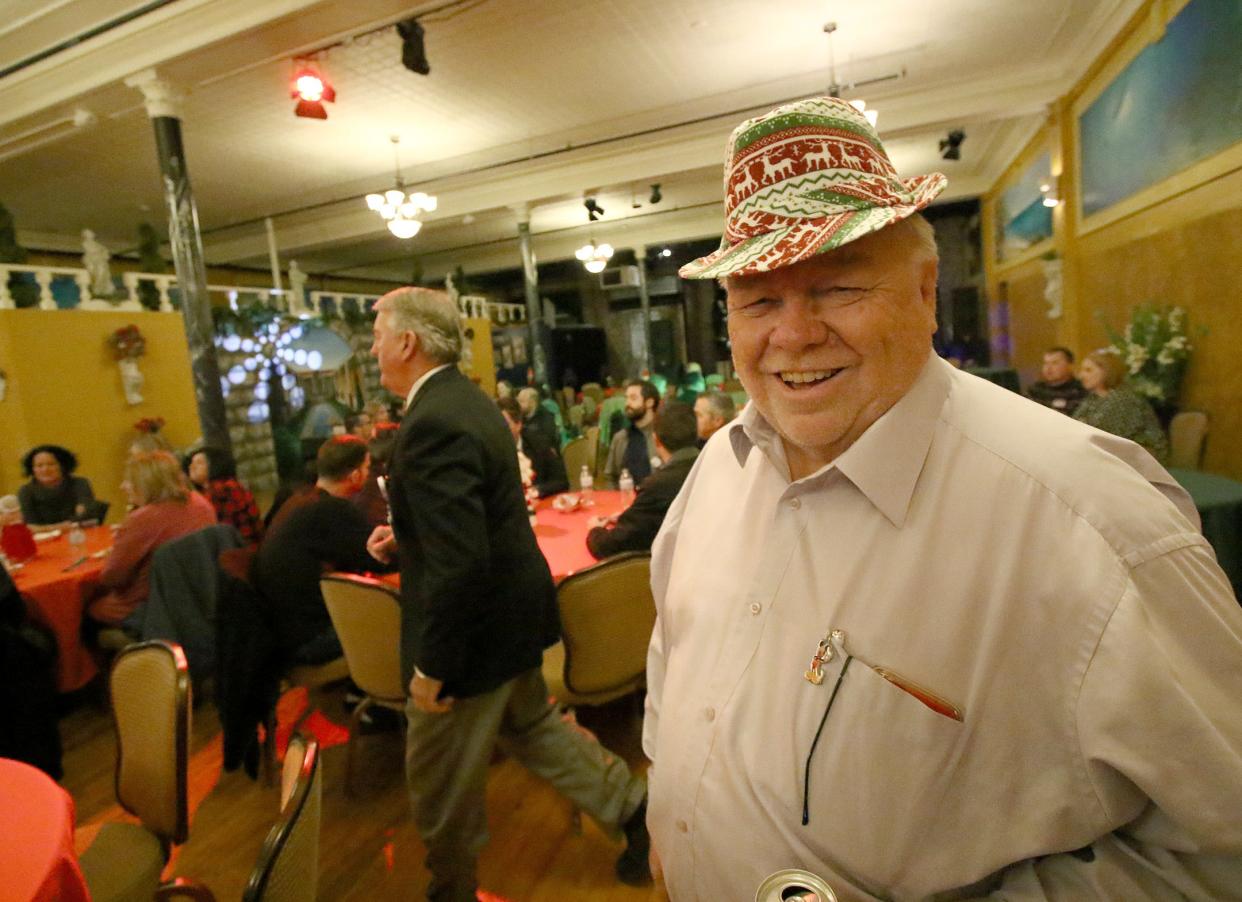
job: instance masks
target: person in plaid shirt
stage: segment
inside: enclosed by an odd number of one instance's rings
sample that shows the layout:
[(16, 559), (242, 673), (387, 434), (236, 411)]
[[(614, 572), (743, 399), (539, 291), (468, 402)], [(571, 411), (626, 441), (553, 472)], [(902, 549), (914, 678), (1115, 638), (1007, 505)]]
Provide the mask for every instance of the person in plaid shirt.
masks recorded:
[(185, 470), (194, 488), (205, 496), (211, 503), (216, 512), (218, 523), (234, 525), (248, 546), (257, 546), (262, 537), (263, 527), (254, 495), (236, 479), (236, 466), (231, 454), (218, 448), (205, 447), (187, 456)]

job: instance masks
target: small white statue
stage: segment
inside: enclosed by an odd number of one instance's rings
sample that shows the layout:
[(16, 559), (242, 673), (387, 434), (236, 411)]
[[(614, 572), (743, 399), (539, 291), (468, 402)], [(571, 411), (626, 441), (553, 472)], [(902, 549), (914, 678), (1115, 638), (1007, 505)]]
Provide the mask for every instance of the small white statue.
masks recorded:
[(96, 239), (92, 230), (86, 228), (82, 233), (83, 253), (82, 260), (90, 278), (90, 290), (93, 297), (100, 298), (110, 298), (115, 290), (109, 266), (110, 253), (106, 247)]
[(1046, 316), (1051, 319), (1056, 319), (1062, 317), (1063, 289), (1062, 261), (1058, 259), (1048, 259), (1042, 261), (1042, 267), (1045, 283), (1044, 295), (1045, 301), (1048, 307)]
[(140, 404), (144, 401), (142, 390), (145, 379), (138, 366), (137, 360), (131, 356), (117, 360), (121, 375), (123, 390), (128, 404), (132, 406)]
[(306, 274), (300, 270), (296, 260), (291, 260), (288, 269), (288, 278), (290, 286), (290, 312), (295, 315), (302, 315), (307, 309), (305, 286), (307, 278)]

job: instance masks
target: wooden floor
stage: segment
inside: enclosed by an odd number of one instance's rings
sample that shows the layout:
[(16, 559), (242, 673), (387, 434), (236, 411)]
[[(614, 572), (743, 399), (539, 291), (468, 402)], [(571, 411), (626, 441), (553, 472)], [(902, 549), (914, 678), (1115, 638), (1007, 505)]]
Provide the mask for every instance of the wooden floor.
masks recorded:
[[(621, 848), (584, 817), (581, 835), (573, 833), (570, 803), (511, 759), (500, 758), (491, 767), (487, 804), (491, 839), (479, 862), (480, 886), (515, 902), (563, 902), (568, 899), (607, 902), (649, 902), (666, 898), (658, 889), (633, 889), (617, 882), (612, 868)], [(320, 900), (414, 900), (424, 898), (428, 875), (423, 865), (424, 851), (411, 818), (403, 778), (403, 739), (397, 732), (360, 737), (355, 765), (356, 796), (344, 793), (345, 745), (328, 748), (323, 755), (325, 784), (320, 852)], [(190, 767), (191, 824), (189, 841), (177, 850), (169, 874), (194, 878), (206, 884), (218, 899), (239, 899), (264, 839), (277, 814), (278, 792), (250, 780), (243, 771), (223, 774), (220, 730), (213, 706), (206, 704), (194, 711)], [(60, 720), (65, 749), (63, 785), (75, 799), (78, 827), (127, 818), (113, 797), (114, 735), (108, 714), (96, 704), (86, 700)], [(625, 701), (608, 707), (579, 713), (581, 721), (599, 734), (604, 744), (641, 768), (637, 706)], [(346, 723), (340, 692), (313, 695), (311, 702), (338, 724)]]

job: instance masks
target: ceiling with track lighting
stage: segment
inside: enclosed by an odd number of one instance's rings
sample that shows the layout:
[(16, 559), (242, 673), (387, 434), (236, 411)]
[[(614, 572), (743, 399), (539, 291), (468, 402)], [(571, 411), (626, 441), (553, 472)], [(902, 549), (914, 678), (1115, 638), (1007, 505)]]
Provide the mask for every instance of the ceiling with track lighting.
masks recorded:
[[(1044, 120), (1050, 103), (1068, 90), (1139, 6), (1139, 0), (938, 0), (872, 0), (866, 3), (739, 0), (469, 0), (416, 3), (376, 0), (363, 4), (293, 0), (0, 0), (0, 188), (0, 199), (16, 217), (21, 243), (32, 249), (80, 251), (79, 233), (89, 227), (116, 253), (134, 248), (138, 223), (163, 221), (163, 204), (151, 126), (138, 93), (124, 78), (151, 66), (185, 90), (182, 128), (209, 263), (267, 267), (266, 218), (271, 216), (281, 256), (311, 273), (405, 281), (415, 261), (433, 279), (455, 267), (482, 273), (518, 267), (517, 221), (528, 216), (539, 260), (568, 259), (592, 237), (622, 249), (718, 236), (721, 225), (721, 155), (728, 133), (742, 118), (839, 83), (843, 97), (865, 99), (899, 171), (906, 176), (937, 169), (950, 176), (949, 201), (987, 190)], [(404, 187), (439, 199), (413, 239), (397, 239), (364, 198), (393, 186), (393, 135), (399, 136)], [(295, 117), (290, 82), (307, 59), (336, 93), (323, 119)], [(428, 75), (404, 67), (398, 22), (422, 25)], [(963, 130), (958, 159), (942, 159), (941, 140)], [(591, 225), (582, 204), (589, 196), (606, 212)]]

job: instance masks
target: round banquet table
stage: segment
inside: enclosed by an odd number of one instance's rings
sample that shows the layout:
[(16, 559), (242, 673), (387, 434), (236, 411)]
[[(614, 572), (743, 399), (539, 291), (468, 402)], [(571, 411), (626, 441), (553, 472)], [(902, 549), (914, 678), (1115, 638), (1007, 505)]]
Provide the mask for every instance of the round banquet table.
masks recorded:
[[(14, 582), (26, 601), (30, 616), (50, 629), (55, 635), (58, 648), (58, 687), (63, 693), (80, 688), (94, 677), (98, 668), (93, 658), (81, 642), (80, 631), (85, 602), (98, 584), (104, 564), (103, 556), (94, 557), (112, 546), (113, 532), (108, 526), (87, 528), (87, 541), (80, 553), (71, 546), (64, 530), (58, 538), (37, 542), (37, 555), (12, 574)], [(66, 570), (85, 554), (87, 560)]]
[[(566, 512), (557, 511), (553, 506), (553, 497), (541, 499), (536, 506), (536, 521), (533, 528), (540, 549), (548, 563), (554, 580), (558, 583), (571, 574), (597, 562), (586, 546), (586, 535), (590, 529), (589, 522), (593, 517), (614, 515), (624, 510), (630, 503), (620, 491), (598, 490), (593, 492), (590, 505)], [(400, 577), (397, 572), (379, 577), (394, 586), (400, 586)]]
[(552, 507), (555, 496), (542, 499), (537, 503), (534, 530), (538, 544), (550, 567), (554, 580), (558, 583), (566, 577), (597, 562), (586, 546), (586, 536), (590, 529), (589, 521), (596, 516), (611, 516), (624, 510), (630, 503), (620, 491), (597, 490), (592, 493), (591, 504), (565, 513)]
[(89, 894), (74, 852), (73, 834), (74, 808), (71, 797), (43, 772), (21, 762), (0, 758), (0, 898), (36, 902), (89, 902)]

